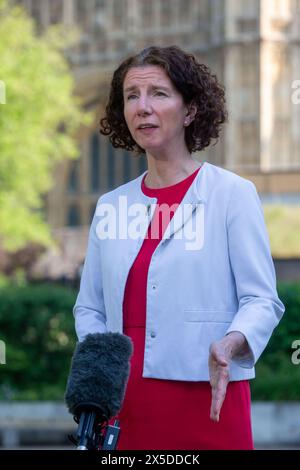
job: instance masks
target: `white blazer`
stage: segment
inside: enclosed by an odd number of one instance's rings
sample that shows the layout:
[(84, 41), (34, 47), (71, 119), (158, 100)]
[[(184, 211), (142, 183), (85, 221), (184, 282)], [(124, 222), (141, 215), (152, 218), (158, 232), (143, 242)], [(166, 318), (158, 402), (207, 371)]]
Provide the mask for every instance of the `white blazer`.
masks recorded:
[[(149, 267), (147, 283), (146, 330), (143, 372), (143, 377), (192, 381), (209, 381), (208, 357), (210, 344), (232, 331), (240, 331), (248, 341), (250, 353), (231, 362), (230, 380), (250, 379), (255, 376), (254, 365), (266, 346), (273, 330), (284, 313), (284, 306), (277, 296), (275, 273), (260, 201), (253, 183), (231, 172), (204, 162), (167, 228), (164, 236), (153, 254)], [(74, 310), (76, 332), (80, 341), (89, 333), (112, 331), (123, 332), (122, 315), (122, 306), (126, 281), (129, 271), (141, 247), (154, 211), (157, 199), (146, 196), (141, 189), (141, 182), (145, 172), (137, 178), (101, 196), (91, 225), (87, 252), (78, 295)]]

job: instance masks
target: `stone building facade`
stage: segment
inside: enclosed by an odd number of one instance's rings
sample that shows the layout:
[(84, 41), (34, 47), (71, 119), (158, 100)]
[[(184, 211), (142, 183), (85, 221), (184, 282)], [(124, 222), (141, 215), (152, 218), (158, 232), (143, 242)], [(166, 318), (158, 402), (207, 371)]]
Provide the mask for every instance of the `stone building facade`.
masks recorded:
[(206, 160), (238, 173), (254, 181), (263, 198), (285, 201), (300, 201), (300, 16), (300, 0), (19, 0), (36, 20), (40, 31), (55, 23), (80, 27), (80, 40), (67, 52), (76, 81), (76, 93), (83, 97), (86, 109), (95, 110), (97, 119), (90, 129), (77, 133), (81, 156), (76, 162), (66, 162), (57, 169), (54, 188), (47, 197), (47, 217), (53, 229), (58, 231), (88, 226), (99, 195), (135, 177), (146, 169), (145, 156), (135, 157), (121, 150), (114, 150), (106, 138), (99, 135), (97, 125), (106, 101), (109, 82), (112, 72), (120, 60), (146, 46), (176, 44), (193, 53), (202, 61), (211, 67), (225, 87), (229, 113), (229, 120), (217, 145), (197, 155), (200, 160)]

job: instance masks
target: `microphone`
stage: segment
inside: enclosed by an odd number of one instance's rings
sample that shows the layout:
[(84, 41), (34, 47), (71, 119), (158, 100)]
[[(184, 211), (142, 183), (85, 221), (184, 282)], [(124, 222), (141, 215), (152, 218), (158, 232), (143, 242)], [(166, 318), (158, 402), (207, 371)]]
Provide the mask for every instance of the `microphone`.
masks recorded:
[(107, 426), (107, 422), (120, 411), (124, 398), (130, 370), (130, 360), (133, 350), (132, 340), (127, 336), (119, 333), (100, 333), (88, 334), (83, 341), (78, 343), (73, 355), (65, 396), (66, 405), (70, 413), (74, 415), (74, 420), (79, 424), (76, 438), (70, 436), (71, 441), (76, 444), (78, 450), (98, 449), (100, 444), (104, 450), (115, 449), (120, 429), (116, 420), (113, 426)]

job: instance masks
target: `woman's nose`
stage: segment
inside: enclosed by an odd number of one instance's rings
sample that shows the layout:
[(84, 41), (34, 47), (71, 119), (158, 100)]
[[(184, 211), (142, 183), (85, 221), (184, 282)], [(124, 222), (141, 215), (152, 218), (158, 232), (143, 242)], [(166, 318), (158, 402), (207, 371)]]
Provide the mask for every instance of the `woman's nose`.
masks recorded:
[(140, 115), (151, 114), (152, 110), (151, 105), (148, 98), (146, 97), (140, 97), (138, 101), (137, 113)]

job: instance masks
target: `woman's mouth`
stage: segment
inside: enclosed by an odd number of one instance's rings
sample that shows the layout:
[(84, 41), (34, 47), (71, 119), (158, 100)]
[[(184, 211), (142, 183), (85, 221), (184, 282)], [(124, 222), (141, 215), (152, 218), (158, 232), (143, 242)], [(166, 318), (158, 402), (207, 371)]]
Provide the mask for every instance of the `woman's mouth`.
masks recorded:
[(145, 126), (144, 127), (142, 126), (137, 128), (137, 130), (141, 132), (146, 135), (152, 134), (158, 127), (159, 126)]

